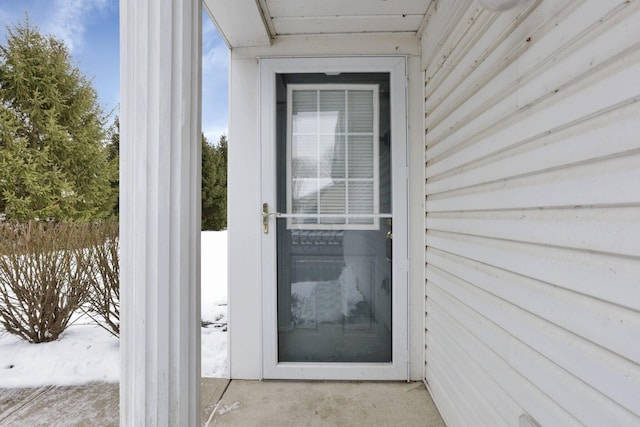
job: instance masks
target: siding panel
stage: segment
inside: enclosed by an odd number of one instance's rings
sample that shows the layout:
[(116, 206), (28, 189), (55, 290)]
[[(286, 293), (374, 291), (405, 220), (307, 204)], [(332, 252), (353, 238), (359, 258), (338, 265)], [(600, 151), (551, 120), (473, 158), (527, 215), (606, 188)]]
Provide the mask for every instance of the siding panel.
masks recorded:
[[(568, 301), (565, 295), (559, 294), (564, 298), (553, 301), (549, 299), (551, 307), (537, 307), (535, 295), (539, 290), (530, 285), (526, 292), (518, 292), (520, 296), (526, 296), (526, 301), (518, 301), (518, 297), (502, 299), (503, 294), (513, 294), (515, 290), (506, 290), (509, 286), (508, 275), (504, 274), (497, 281), (489, 274), (497, 274), (489, 268), (485, 269), (484, 277), (467, 273), (466, 276), (476, 279), (473, 283), (458, 277), (448, 276), (445, 272), (432, 267), (431, 276), (438, 278), (440, 283), (448, 283), (448, 292), (467, 304), (472, 300), (479, 313), (504, 329), (512, 337), (532, 348), (537, 349), (544, 356), (555, 361), (557, 365), (598, 390), (606, 392), (620, 404), (636, 414), (640, 414), (640, 404), (634, 392), (640, 385), (640, 376), (635, 368), (637, 362), (622, 357), (627, 356), (636, 360), (638, 355), (629, 349), (629, 343), (638, 333), (638, 324), (628, 334), (616, 332), (614, 323), (605, 317), (602, 309), (591, 318), (587, 312), (592, 304), (580, 304), (581, 301)], [(592, 341), (578, 336), (577, 332), (604, 344), (613, 343), (609, 349), (592, 346)], [(567, 314), (579, 318), (566, 322)], [(631, 316), (623, 314), (618, 318), (626, 320)], [(602, 319), (608, 324), (602, 327), (599, 323)], [(606, 337), (606, 332), (611, 332), (615, 337)], [(614, 351), (619, 349), (624, 349), (619, 356)], [(577, 320), (583, 321), (582, 325), (576, 325)], [(547, 320), (540, 315), (549, 314)], [(509, 348), (513, 346), (513, 341), (509, 341)], [(590, 326), (598, 331), (587, 330)], [(465, 264), (464, 259), (458, 263)], [(573, 330), (565, 329), (565, 325)]]
[[(446, 117), (445, 123), (437, 126), (447, 129), (452, 126), (449, 122), (457, 118), (448, 114), (463, 103), (467, 119), (486, 110), (512, 93), (514, 87), (518, 86), (518, 99), (522, 105), (533, 103), (540, 95), (556, 89), (582, 75), (587, 75), (609, 59), (634, 44), (635, 40), (632, 36), (635, 30), (636, 15), (626, 7), (608, 18), (610, 24), (615, 23), (616, 27), (599, 38), (603, 26), (593, 24), (592, 20), (599, 21), (590, 9), (588, 16), (589, 21), (581, 24), (573, 15), (566, 16), (576, 2), (546, 2), (541, 6), (550, 10), (535, 10), (509, 38), (518, 42), (514, 45), (504, 44), (500, 47), (509, 51), (493, 50), (490, 56), (482, 62), (469, 58), (469, 72), (455, 78), (455, 84), (444, 89), (441, 97), (427, 100), (427, 125), (431, 130)], [(609, 4), (584, 3), (577, 13), (589, 7), (598, 11)], [(438, 109), (437, 113), (429, 114), (433, 109), (432, 104), (444, 101), (444, 105)], [(460, 80), (472, 71), (473, 79)], [(567, 24), (561, 25), (567, 19), (572, 21), (567, 32)], [(438, 139), (432, 134), (434, 146)]]
[[(434, 336), (448, 336), (482, 367), (489, 376), (493, 378), (516, 403), (517, 407), (512, 412), (517, 415), (524, 408), (536, 416), (537, 421), (542, 425), (556, 425), (569, 426), (578, 425), (578, 421), (564, 410), (553, 400), (510, 366), (507, 359), (508, 351), (508, 336), (470, 308), (448, 294), (432, 282), (427, 281), (427, 290), (431, 296), (427, 299), (427, 310), (433, 317), (430, 334)], [(427, 384), (430, 384), (429, 377), (440, 378), (440, 372), (432, 369), (428, 359), (427, 368)], [(447, 352), (448, 363), (462, 363), (463, 359), (454, 359), (452, 353)], [(478, 419), (465, 419), (471, 425), (482, 422), (483, 414)], [(517, 425), (517, 418), (507, 418), (508, 425)], [(475, 372), (466, 380), (481, 378)], [(435, 401), (439, 403), (440, 395), (432, 391)], [(467, 408), (459, 406), (457, 410), (463, 413)], [(443, 416), (447, 421), (446, 412), (441, 409)], [(505, 416), (509, 416), (505, 411), (500, 411)], [(434, 345), (438, 344), (439, 340), (435, 340)], [(505, 343), (500, 346), (495, 344)], [(447, 393), (445, 388), (443, 395)]]
[[(491, 102), (496, 95), (486, 96), (502, 84), (513, 83), (515, 66), (506, 67), (511, 63), (510, 59), (530, 48), (530, 43), (525, 40), (535, 37), (558, 22), (561, 16), (560, 12), (565, 10), (577, 2), (548, 2), (537, 8), (539, 1), (530, 3), (529, 7), (523, 11), (493, 14), (482, 9), (483, 13), (474, 23), (477, 29), (466, 33), (469, 40), (478, 39), (472, 44), (467, 44), (469, 51), (458, 52), (458, 58), (446, 58), (444, 62), (447, 68), (443, 70), (438, 70), (439, 77), (443, 80), (440, 86), (435, 79), (427, 88), (427, 124), (430, 129), (434, 127), (444, 119), (450, 117), (450, 113), (470, 98), (472, 94), (478, 91), (482, 92), (479, 98), (483, 103)], [(496, 75), (500, 75), (499, 84), (492, 80)], [(482, 78), (467, 79), (472, 73)], [(501, 43), (508, 37), (508, 43)], [(550, 15), (556, 19), (548, 19)], [(486, 26), (478, 27), (486, 22)]]
[(461, 360), (463, 363), (455, 364), (456, 368), (460, 370), (463, 376), (462, 383), (469, 384), (465, 380), (470, 375), (477, 375), (481, 381), (482, 387), (481, 391), (483, 398), (487, 400), (486, 405), (490, 406), (494, 412), (495, 425), (508, 425), (509, 420), (517, 419), (520, 413), (520, 408), (516, 401), (483, 369), (484, 367), (476, 358), (469, 354), (448, 335), (444, 334), (444, 328), (437, 328), (430, 336), (430, 341), (439, 344), (432, 349), (437, 356), (445, 362)]
[[(573, 342), (562, 342), (563, 337), (555, 335), (542, 323), (530, 323), (520, 317), (526, 314), (491, 296), (456, 278), (448, 277), (446, 273), (434, 271), (430, 271), (437, 282), (447, 284), (450, 295), (467, 305), (471, 304), (477, 310), (476, 314), (489, 320), (482, 332), (484, 336), (502, 334), (507, 344), (497, 349), (497, 353), (509, 365), (507, 369), (514, 369), (517, 374), (530, 381), (534, 386), (548, 394), (562, 406), (571, 408), (570, 412), (584, 424), (599, 426), (633, 426), (637, 417), (592, 387), (587, 386), (563, 365), (556, 363), (560, 354), (560, 361), (571, 357), (573, 361), (592, 355), (581, 353), (582, 348)], [(556, 357), (553, 363), (549, 358), (549, 351), (540, 354), (536, 349), (553, 350), (551, 355)], [(490, 408), (486, 408), (483, 417), (491, 413)], [(567, 348), (556, 349), (554, 346), (562, 344)], [(569, 351), (576, 354), (566, 355)], [(552, 387), (543, 386), (550, 383)], [(581, 403), (590, 402), (588, 406)]]
[[(555, 132), (604, 113), (613, 108), (638, 101), (638, 95), (629, 91), (629, 87), (619, 82), (635, 82), (640, 72), (640, 52), (636, 51), (634, 55), (625, 57), (626, 65), (622, 70), (618, 62), (611, 62), (605, 67), (581, 82), (552, 90), (530, 103), (522, 104), (519, 98), (519, 92), (515, 92), (499, 104), (474, 118), (461, 121), (465, 125), (452, 133), (438, 133), (438, 129), (432, 130), (435, 140), (446, 137), (448, 139), (435, 146), (433, 150), (427, 149), (427, 160), (434, 163), (434, 170), (430, 171), (429, 177), (468, 162), (470, 158), (482, 158), (496, 151), (532, 138)], [(449, 154), (445, 151), (455, 151)]]
[(528, 414), (542, 425), (640, 425), (640, 283), (640, 1), (576, 1), (544, 0), (524, 2), (519, 8), (502, 14), (490, 13), (473, 2), (452, 2), (431, 14), (422, 39), (425, 80), (426, 179), (426, 356), (425, 379), (446, 421), (454, 425), (518, 425), (520, 415)]
[(505, 179), (491, 183), (435, 195), (427, 198), (427, 212), (467, 210), (490, 210), (524, 208), (545, 208), (637, 204), (640, 199), (640, 186), (632, 184), (640, 181), (640, 152), (636, 150), (631, 154), (605, 160), (583, 164), (570, 168), (555, 169), (549, 172)]
[(640, 207), (613, 207), (607, 208), (549, 209), (540, 210), (476, 211), (435, 213), (427, 216), (427, 225), (428, 229), (514, 241), (519, 241), (540, 245), (555, 246), (625, 255), (640, 256), (640, 241), (635, 238), (640, 235)]
[[(435, 248), (507, 270), (517, 272), (521, 275), (554, 285), (573, 292), (592, 296), (598, 299), (635, 310), (640, 306), (640, 296), (638, 292), (638, 279), (640, 275), (640, 264), (636, 259), (605, 254), (599, 254), (562, 248), (548, 247), (517, 242), (505, 242), (484, 239), (466, 235), (440, 233), (435, 231), (430, 231), (426, 234), (430, 249)], [(429, 250), (427, 250), (427, 262), (429, 255)]]
[[(640, 102), (633, 102), (625, 104), (589, 119), (581, 121), (552, 133), (548, 133), (522, 142), (498, 151), (491, 155), (464, 166), (451, 168), (446, 172), (428, 179), (426, 191), (428, 195), (496, 181), (553, 169), (563, 168), (600, 158), (606, 158), (621, 153), (637, 150), (637, 135), (640, 135)], [(501, 167), (495, 167), (497, 162)]]

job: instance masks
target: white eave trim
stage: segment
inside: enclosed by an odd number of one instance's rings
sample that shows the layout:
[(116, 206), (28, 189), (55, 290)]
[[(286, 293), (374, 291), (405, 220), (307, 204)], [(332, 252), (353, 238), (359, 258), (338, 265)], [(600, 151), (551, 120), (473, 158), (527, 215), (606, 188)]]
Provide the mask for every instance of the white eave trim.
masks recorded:
[(264, 17), (258, 3), (254, 0), (235, 0), (231, 1), (223, 0), (203, 0), (203, 4), (208, 14), (217, 27), (229, 48), (245, 47), (266, 46), (271, 45), (271, 36), (265, 23)]
[(304, 36), (280, 36), (273, 38), (271, 46), (239, 48), (233, 49), (232, 56), (236, 59), (248, 59), (258, 57), (282, 57), (359, 56), (420, 56), (421, 51), (419, 38), (414, 34), (370, 34), (362, 33), (360, 34), (332, 34)]

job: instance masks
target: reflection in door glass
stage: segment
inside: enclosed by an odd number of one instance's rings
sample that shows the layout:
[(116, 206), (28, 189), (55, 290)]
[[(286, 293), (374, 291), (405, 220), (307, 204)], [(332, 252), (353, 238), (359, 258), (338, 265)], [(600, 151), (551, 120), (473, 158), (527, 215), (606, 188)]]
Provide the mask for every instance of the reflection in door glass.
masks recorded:
[[(386, 235), (383, 231), (357, 230), (325, 231), (305, 230), (288, 230), (280, 224), (278, 233), (284, 249), (278, 253), (279, 261), (278, 282), (279, 362), (391, 362), (391, 262), (386, 256)], [(285, 219), (278, 219), (283, 225)]]
[(391, 362), (391, 307), (392, 299), (390, 142), (389, 97), (389, 77), (387, 73), (365, 74), (344, 74), (336, 76), (317, 74), (290, 74), (278, 76), (278, 210), (287, 214), (277, 219), (278, 299), (278, 362)]

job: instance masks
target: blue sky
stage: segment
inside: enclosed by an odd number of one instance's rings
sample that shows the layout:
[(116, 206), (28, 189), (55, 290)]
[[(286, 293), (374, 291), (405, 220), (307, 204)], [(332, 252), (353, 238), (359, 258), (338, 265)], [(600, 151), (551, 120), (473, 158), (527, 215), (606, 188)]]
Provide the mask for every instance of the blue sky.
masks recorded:
[[(75, 65), (91, 80), (99, 95), (104, 111), (108, 113), (116, 109), (119, 101), (119, 0), (0, 0), (0, 41), (4, 43), (6, 36), (6, 27), (23, 21), (27, 11), (32, 23), (38, 27), (42, 33), (53, 35), (66, 43), (74, 59)], [(217, 142), (221, 134), (227, 133), (227, 104), (228, 50), (208, 16), (203, 13), (203, 52), (202, 65), (203, 69), (202, 88), (203, 94), (202, 129), (210, 142)]]

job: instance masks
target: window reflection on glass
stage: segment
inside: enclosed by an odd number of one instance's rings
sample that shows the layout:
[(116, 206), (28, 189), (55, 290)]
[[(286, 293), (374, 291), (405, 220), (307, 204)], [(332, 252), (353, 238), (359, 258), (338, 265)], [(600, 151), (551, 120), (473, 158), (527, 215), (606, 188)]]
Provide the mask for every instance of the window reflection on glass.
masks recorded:
[(288, 219), (289, 228), (308, 229), (332, 229), (334, 224), (356, 229), (375, 229), (379, 219), (373, 216), (379, 212), (377, 140), (379, 132), (379, 86), (369, 84), (338, 84), (328, 85), (306, 84), (290, 84), (288, 88), (288, 148), (291, 155), (288, 173), (288, 212), (299, 215)]

